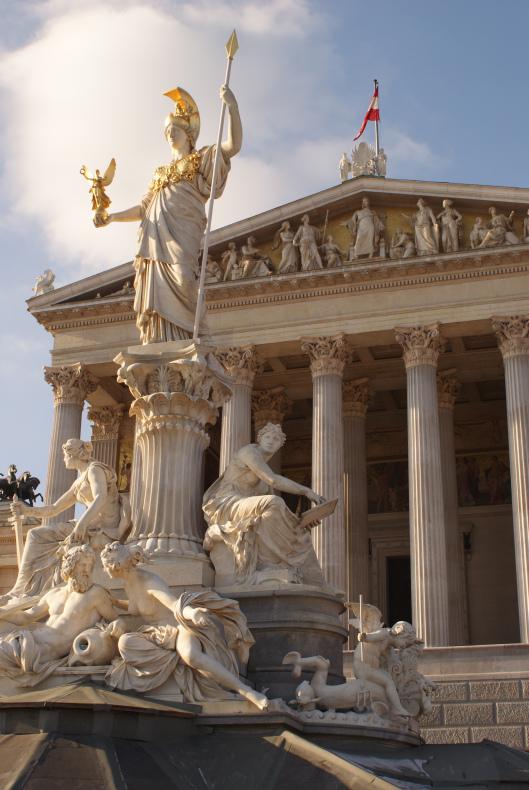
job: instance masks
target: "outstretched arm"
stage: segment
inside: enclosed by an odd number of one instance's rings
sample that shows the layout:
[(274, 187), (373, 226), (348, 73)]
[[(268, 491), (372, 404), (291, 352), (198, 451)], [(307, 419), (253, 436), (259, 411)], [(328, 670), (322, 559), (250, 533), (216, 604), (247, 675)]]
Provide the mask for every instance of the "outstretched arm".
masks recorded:
[(36, 605), (24, 611), (19, 611), (10, 613), (4, 609), (0, 607), (0, 619), (17, 625), (26, 625), (37, 621), (49, 613), (49, 609), (46, 594)]
[(271, 487), (283, 492), (295, 494), (306, 497), (317, 504), (323, 503), (324, 499), (317, 494), (311, 489), (274, 472), (265, 461), (257, 448), (252, 446), (244, 447), (243, 459), (250, 469), (263, 481)]
[(61, 496), (56, 502), (51, 505), (47, 505), (38, 507), (31, 507), (20, 501), (11, 504), (11, 511), (13, 516), (28, 515), (40, 519), (49, 518), (58, 515), (76, 503), (76, 498), (72, 487)]
[(112, 222), (137, 222), (141, 221), (142, 217), (141, 205), (137, 205), (135, 206), (120, 212), (116, 212), (109, 214), (96, 214), (93, 219), (95, 227), (102, 227), (107, 225)]
[(242, 144), (242, 125), (237, 102), (233, 93), (228, 86), (223, 85), (220, 90), (220, 95), (222, 100), (228, 108), (229, 114), (229, 121), (227, 138), (221, 145), (223, 152), (230, 158), (234, 156), (241, 150)]

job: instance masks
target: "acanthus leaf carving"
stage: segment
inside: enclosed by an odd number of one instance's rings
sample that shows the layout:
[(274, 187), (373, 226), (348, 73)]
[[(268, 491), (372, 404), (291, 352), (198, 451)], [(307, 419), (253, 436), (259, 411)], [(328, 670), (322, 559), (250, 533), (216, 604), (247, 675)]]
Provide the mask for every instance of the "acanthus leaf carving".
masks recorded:
[(515, 356), (529, 354), (529, 316), (517, 315), (506, 317), (493, 317), (492, 324), (503, 358), (508, 359)]
[(395, 332), (397, 341), (403, 349), (403, 357), (406, 367), (409, 368), (421, 365), (428, 365), (436, 367), (439, 355), (444, 350), (444, 341), (440, 333), (440, 328), (438, 323), (428, 325), (409, 327), (396, 327)]

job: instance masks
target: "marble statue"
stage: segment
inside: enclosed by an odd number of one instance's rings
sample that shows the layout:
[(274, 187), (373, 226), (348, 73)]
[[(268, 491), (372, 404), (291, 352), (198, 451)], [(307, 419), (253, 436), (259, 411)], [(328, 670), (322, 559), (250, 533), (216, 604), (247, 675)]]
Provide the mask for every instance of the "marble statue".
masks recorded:
[(118, 641), (119, 660), (115, 661), (106, 677), (107, 684), (115, 688), (145, 692), (159, 687), (170, 677), (174, 678), (186, 702), (225, 699), (228, 691), (241, 696), (261, 710), (266, 710), (268, 706), (266, 695), (256, 691), (242, 682), (239, 676), (239, 663), (246, 665), (250, 648), (254, 641), (237, 601), (222, 597), (210, 590), (188, 591), (176, 597), (159, 575), (137, 565), (145, 562), (146, 558), (141, 547), (114, 542), (103, 549), (101, 557), (105, 571), (111, 576), (122, 580), (128, 600), (128, 613), (114, 620), (106, 630)]
[(76, 439), (69, 439), (63, 446), (65, 468), (78, 470), (78, 477), (72, 485), (54, 504), (31, 508), (19, 502), (10, 505), (14, 516), (30, 515), (45, 519), (55, 517), (77, 503), (85, 505), (86, 509), (77, 521), (34, 527), (28, 531), (17, 579), (11, 591), (0, 599), (0, 603), (41, 593), (58, 583), (60, 579), (60, 566), (59, 547), (88, 542), (96, 549), (100, 549), (105, 543), (124, 536), (130, 527), (130, 509), (127, 496), (118, 493), (116, 472), (93, 457), (91, 443)]
[(228, 247), (221, 255), (221, 261), (224, 272), (224, 276), (223, 277), (224, 281), (228, 281), (232, 279), (240, 279), (240, 277), (235, 275), (239, 273), (242, 277), (242, 267), (239, 261), (239, 257), (235, 242), (231, 241), (228, 245)]
[(352, 238), (352, 242), (349, 253), (349, 258), (352, 260), (360, 257), (366, 255), (370, 258), (378, 251), (384, 226), (377, 214), (370, 207), (369, 198), (363, 197), (361, 208), (353, 213), (351, 219), (344, 223), (350, 233)]
[(461, 214), (453, 207), (453, 200), (445, 199), (442, 204), (444, 210), (437, 215), (437, 219), (440, 223), (441, 227), (441, 238), (442, 248), (444, 252), (458, 252), (462, 240), (462, 231), (463, 233), (462, 223), (463, 219)]
[[(142, 344), (184, 339), (192, 337), (198, 290), (197, 280), (199, 249), (206, 223), (205, 204), (210, 195), (215, 149), (214, 145), (195, 150), (200, 127), (200, 118), (197, 106), (192, 97), (181, 88), (171, 92), (176, 105), (165, 121), (165, 136), (171, 150), (171, 163), (158, 167), (142, 203), (123, 211), (93, 218), (97, 228), (112, 222), (132, 221), (140, 223), (135, 265), (136, 272), (134, 310)], [(221, 86), (220, 94), (229, 111), (229, 128), (227, 138), (222, 144), (215, 196), (219, 197), (223, 192), (230, 168), (230, 159), (240, 151), (242, 143), (242, 128), (236, 99), (228, 86)]]
[[(436, 685), (426, 678), (418, 669), (419, 660), (424, 650), (424, 643), (416, 638), (415, 641), (408, 644), (403, 648), (390, 648), (385, 657), (385, 667), (393, 679), (395, 683), (399, 697), (403, 705), (414, 718), (430, 713), (432, 709), (432, 692)], [(410, 628), (409, 624), (402, 621), (393, 625), (393, 630), (398, 634)]]
[(277, 272), (279, 274), (293, 273), (298, 271), (299, 267), (299, 261), (298, 248), (294, 244), (294, 239), (295, 235), (291, 228), (289, 221), (285, 221), (281, 225), (274, 238), (272, 249), (277, 249), (281, 244), (281, 257)]
[(386, 177), (387, 171), (387, 156), (383, 148), (379, 148), (379, 154), (375, 158), (377, 175), (381, 177)]
[(221, 267), (219, 265), (209, 254), (207, 258), (206, 269), (206, 282), (211, 283), (218, 282), (223, 279)]
[(325, 500), (309, 488), (275, 473), (267, 463), (285, 442), (285, 436), (278, 424), (268, 423), (258, 432), (256, 443), (247, 445), (236, 452), (221, 476), (204, 494), (203, 509), (208, 526), (203, 547), (209, 552), (218, 576), (222, 571), (229, 577), (230, 565), (224, 572), (223, 564), (227, 554), (232, 563), (233, 573), (230, 583), (255, 584), (276, 580), (321, 585), (323, 581), (322, 573), (312, 545), (310, 528), (300, 527), (300, 518), (291, 512), (282, 498), (273, 493), (273, 489), (305, 497), (318, 505)]
[(411, 223), (414, 227), (415, 239), (415, 244), (418, 255), (430, 255), (439, 253), (439, 227), (433, 212), (421, 197), (417, 202), (418, 211), (411, 216), (403, 214)]
[(9, 607), (0, 607), (0, 621), (12, 624), (13, 628), (0, 634), (0, 675), (5, 675), (21, 686), (34, 686), (46, 678), (58, 667), (67, 663), (72, 643), (81, 632), (92, 627), (102, 619), (113, 621), (116, 615), (109, 592), (102, 587), (91, 583), (91, 576), (95, 560), (95, 552), (87, 545), (69, 547), (63, 555), (61, 566), (61, 576), (65, 584), (54, 587), (43, 595), (37, 603), (25, 610)]
[(498, 213), (495, 207), (490, 207), (489, 212), (490, 218), (489, 227), (483, 238), (479, 246), (482, 248), (499, 246), (507, 244), (512, 245), (520, 242), (513, 229), (513, 223), (514, 211), (510, 212), (509, 216)]
[(376, 152), (374, 147), (365, 142), (361, 142), (352, 149), (352, 158), (351, 169), (353, 178), (365, 175), (377, 175), (377, 167)]
[(46, 269), (43, 274), (38, 276), (32, 290), (36, 297), (54, 290), (55, 275), (51, 269)]
[(340, 247), (336, 244), (332, 235), (327, 235), (325, 243), (320, 248), (327, 269), (332, 268), (341, 267), (343, 264), (343, 258), (344, 254)]
[(351, 162), (348, 158), (346, 152), (343, 152), (342, 156), (339, 162), (339, 171), (341, 182), (344, 182), (348, 180), (351, 169)]
[(301, 223), (296, 232), (293, 241), (294, 247), (299, 247), (301, 262), (301, 271), (321, 270), (323, 266), (318, 249), (318, 244), (321, 235), (318, 229), (310, 224), (310, 216), (306, 214), (301, 218)]
[(355, 617), (348, 622), (359, 630), (358, 637), (359, 644), (355, 649), (353, 655), (353, 673), (357, 679), (371, 682), (380, 686), (385, 692), (390, 711), (393, 715), (409, 717), (411, 713), (403, 706), (399, 697), (395, 683), (390, 673), (383, 666), (385, 658), (391, 648), (405, 648), (412, 645), (416, 642), (416, 632), (412, 625), (403, 621), (399, 621), (391, 628), (384, 628), (381, 619), (381, 614), (377, 607), (367, 604), (362, 605), (362, 622), (360, 622), (360, 604), (352, 603), (347, 605), (353, 610)]
[(264, 255), (259, 248), (255, 247), (255, 237), (249, 236), (245, 244), (241, 246), (242, 276), (245, 278), (267, 276), (274, 273), (273, 266), (270, 258)]
[(481, 244), (487, 233), (487, 229), (484, 225), (481, 217), (477, 217), (474, 224), (473, 228), (470, 234), (470, 240), (471, 248), (475, 249), (481, 246)]
[(393, 259), (407, 258), (416, 256), (416, 249), (414, 241), (408, 233), (402, 231), (401, 228), (397, 228), (392, 238), (390, 246), (390, 257)]
[(524, 218), (523, 225), (523, 229), (522, 240), (525, 242), (529, 242), (529, 209), (528, 209), (525, 217)]
[(102, 177), (99, 169), (95, 169), (95, 174), (92, 174), (84, 165), (80, 168), (80, 172), (86, 180), (91, 181), (91, 186), (90, 191), (92, 203), (92, 210), (94, 213), (94, 223), (96, 224), (96, 217), (101, 219), (103, 225), (107, 216), (107, 209), (111, 206), (111, 201), (105, 191), (105, 187), (111, 184), (115, 175), (116, 165), (114, 157), (110, 162)]
[(330, 661), (322, 656), (302, 657), (298, 651), (291, 651), (285, 655), (282, 661), (282, 665), (292, 665), (292, 674), (294, 678), (300, 678), (303, 671), (310, 671), (314, 673), (310, 681), (304, 680), (296, 687), (294, 703), (302, 710), (307, 711), (313, 710), (317, 707), (327, 710), (353, 710), (362, 712), (371, 707), (378, 713), (386, 713), (387, 709), (385, 692), (380, 684), (357, 678), (341, 684), (331, 685), (327, 683)]

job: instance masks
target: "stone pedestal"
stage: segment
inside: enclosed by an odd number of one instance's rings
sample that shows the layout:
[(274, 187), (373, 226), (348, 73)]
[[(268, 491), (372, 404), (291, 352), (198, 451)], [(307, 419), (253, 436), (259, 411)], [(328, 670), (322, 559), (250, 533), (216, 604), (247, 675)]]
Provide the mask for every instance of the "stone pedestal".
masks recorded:
[(451, 645), (468, 645), (468, 623), (467, 598), (462, 537), (459, 532), (458, 513), (458, 497), (454, 435), (454, 405), (460, 388), (454, 369), (437, 373), (441, 455), (446, 537), (448, 598), (450, 617), (449, 632)]
[(88, 413), (88, 418), (92, 425), (92, 433), (91, 440), (94, 451), (94, 457), (98, 460), (116, 470), (120, 425), (124, 409), (123, 404), (118, 406), (90, 407)]
[(217, 351), (215, 355), (232, 380), (232, 398), (223, 406), (219, 474), (222, 474), (235, 452), (251, 442), (251, 397), (254, 378), (261, 366), (260, 361), (253, 346), (237, 348), (233, 347)]
[(298, 651), (303, 656), (321, 655), (330, 660), (329, 683), (333, 684), (343, 682), (343, 645), (347, 637), (347, 632), (340, 622), (344, 608), (341, 597), (314, 587), (296, 584), (272, 589), (252, 587), (216, 588), (221, 595), (238, 600), (256, 642), (251, 649), (247, 672), (248, 680), (258, 689), (269, 688), (269, 698), (281, 697), (286, 701), (293, 699), (296, 686), (304, 679), (309, 680), (313, 673), (307, 673), (297, 680), (292, 677), (291, 667), (282, 664), (283, 657), (290, 651)]
[[(77, 477), (76, 470), (67, 470), (64, 465), (62, 447), (69, 438), (80, 438), (82, 414), (84, 402), (88, 394), (97, 388), (97, 379), (82, 364), (58, 367), (44, 367), (44, 378), (52, 387), (54, 395), (54, 413), (48, 465), (46, 497), (46, 504), (52, 504), (70, 487)], [(48, 524), (67, 521), (75, 516), (73, 506), (58, 516), (47, 520)]]
[(368, 526), (367, 468), (366, 457), (366, 417), (369, 398), (368, 380), (364, 378), (345, 382), (343, 388), (344, 480), (344, 511), (347, 545), (347, 593), (349, 601), (358, 601), (361, 593), (365, 600), (370, 600), (369, 579)]
[(496, 333), (504, 362), (511, 479), (513, 520), (517, 583), (520, 633), (520, 640), (525, 643), (529, 643), (529, 316), (498, 317), (493, 320), (493, 327)]
[(397, 341), (402, 345), (407, 374), (407, 395), (410, 537), (412, 601), (413, 621), (419, 636), (429, 646), (447, 645), (449, 641), (449, 622), (445, 525), (436, 373), (437, 361), (442, 345), (438, 324), (429, 326), (396, 329)]
[(335, 513), (312, 531), (315, 550), (327, 582), (341, 592), (346, 591), (346, 545), (343, 510), (343, 476), (344, 470), (342, 404), (342, 379), (345, 362), (348, 357), (348, 348), (343, 335), (305, 339), (302, 344), (302, 350), (310, 356), (313, 384), (312, 480), (312, 488), (327, 500), (338, 499)]
[(201, 343), (174, 341), (130, 348), (115, 359), (119, 367), (117, 380), (127, 384), (135, 399), (131, 407), (131, 414), (136, 417), (136, 442), (134, 462), (137, 466), (137, 487), (133, 501), (133, 528), (130, 539), (139, 542), (156, 560), (156, 570), (174, 586), (211, 584), (213, 576), (211, 567), (202, 547), (204, 528), (202, 512), (202, 456), (210, 440), (205, 428), (216, 421), (219, 407), (232, 395), (227, 379), (208, 347)]
[[(284, 418), (292, 410), (292, 402), (286, 394), (284, 387), (280, 386), (271, 389), (254, 391), (252, 395), (252, 409), (254, 425), (254, 434), (257, 438), (258, 431), (268, 423), (278, 424), (282, 427)], [(277, 473), (281, 473), (281, 461), (282, 451), (281, 449), (273, 455), (269, 462), (270, 467)]]

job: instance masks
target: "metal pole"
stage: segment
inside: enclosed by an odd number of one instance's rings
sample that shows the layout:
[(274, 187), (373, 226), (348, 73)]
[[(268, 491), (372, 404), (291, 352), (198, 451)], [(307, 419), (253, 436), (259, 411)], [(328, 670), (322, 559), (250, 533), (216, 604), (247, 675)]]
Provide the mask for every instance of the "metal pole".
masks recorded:
[[(204, 236), (203, 249), (200, 274), (193, 334), (193, 340), (198, 340), (201, 314), (204, 300), (205, 278), (209, 244), (209, 237), (211, 229), (213, 211), (221, 149), (222, 137), (226, 107), (225, 103), (222, 101), (214, 163), (210, 196), (208, 208), (207, 224)], [(231, 67), (235, 53), (238, 47), (235, 31), (234, 30), (226, 46), (227, 52), (227, 63), (224, 84), (228, 87), (231, 73)]]
[[(363, 596), (361, 593), (359, 596), (359, 619), (360, 633), (363, 633)], [(360, 641), (360, 656), (362, 662), (364, 657), (363, 654), (363, 643), (364, 642)]]
[[(375, 122), (375, 146), (376, 156), (378, 159), (379, 153), (379, 122), (377, 119)], [(375, 79), (374, 82), (376, 91), (378, 88), (378, 80)], [(379, 100), (379, 96), (377, 94), (377, 100)]]

